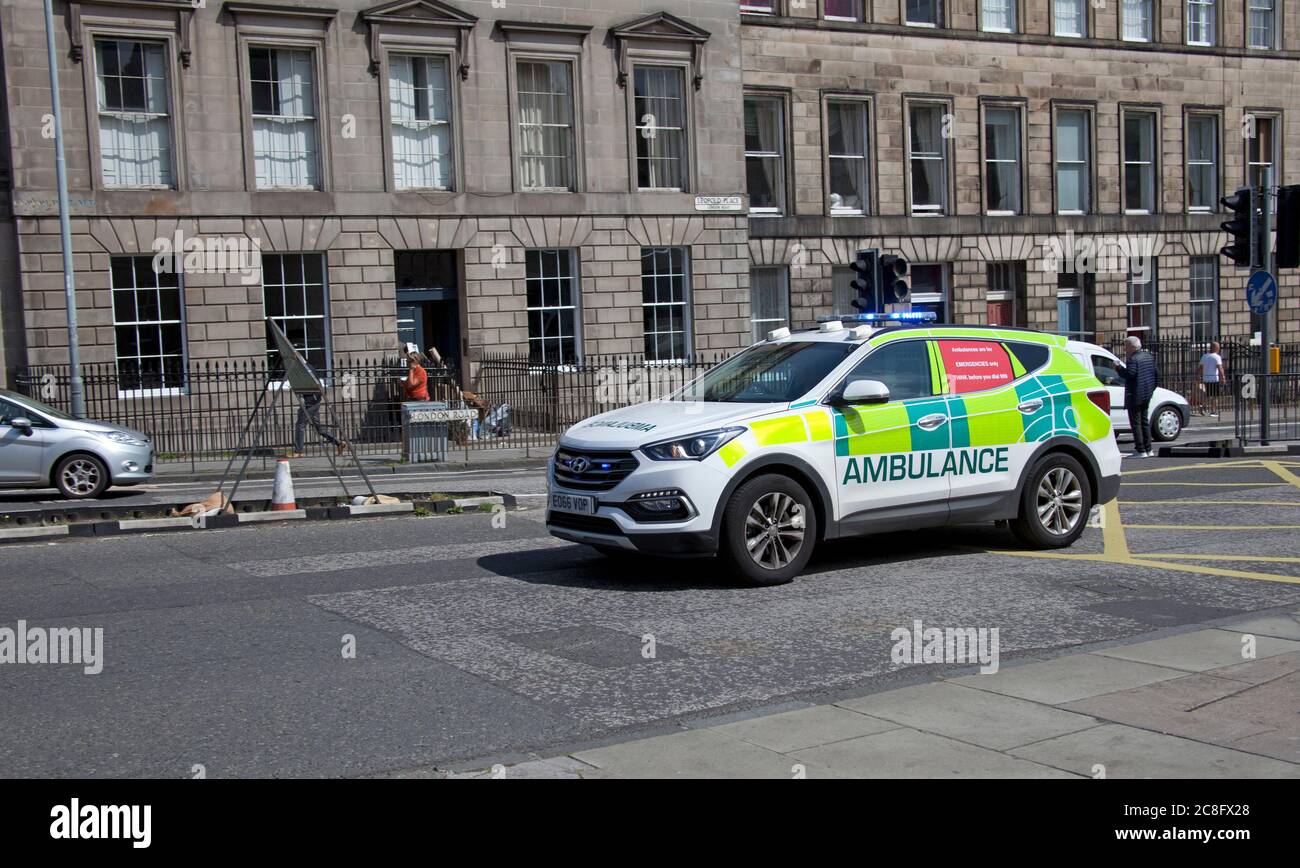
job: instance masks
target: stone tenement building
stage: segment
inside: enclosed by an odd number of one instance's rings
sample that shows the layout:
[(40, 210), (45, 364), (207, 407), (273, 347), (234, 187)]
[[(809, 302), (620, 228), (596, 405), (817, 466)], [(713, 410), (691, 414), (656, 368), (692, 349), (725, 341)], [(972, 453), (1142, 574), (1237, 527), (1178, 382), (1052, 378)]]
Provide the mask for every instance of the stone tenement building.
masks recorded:
[[(1248, 336), (1255, 327), (1242, 296), (1245, 275), (1220, 257), (1219, 196), (1271, 169), (1274, 183), (1300, 182), (1300, 0), (865, 0), (665, 0), (651, 4), (516, 0), (277, 3), (170, 0), (58, 0), (55, 12), (83, 360), (117, 364), (123, 393), (178, 388), (184, 362), (261, 357), (268, 349), (263, 317), (274, 317), (314, 364), (395, 351), (400, 338), (434, 346), (461, 368), (488, 353), (516, 353), (561, 363), (596, 354), (633, 353), (659, 360), (739, 347), (773, 326), (850, 310), (847, 264), (862, 245), (904, 254), (912, 263), (913, 304), (957, 321), (1006, 323), (1082, 335)], [(66, 336), (44, 27), (40, 0), (0, 0), (4, 82), (0, 120), (0, 308), (5, 366), (67, 363)], [(1300, 274), (1281, 277), (1280, 338), (1300, 340)], [(1075, 256), (1096, 243), (1100, 258)]]
[[(742, 16), (742, 54), (747, 104), (752, 285), (789, 285), (791, 316), (798, 323), (848, 304), (848, 263), (858, 245), (899, 252), (911, 261), (913, 307), (926, 306), (957, 322), (994, 322), (1078, 335), (1249, 336), (1256, 329), (1242, 292), (1247, 275), (1217, 253), (1226, 241), (1218, 199), (1271, 167), (1274, 184), (1300, 182), (1300, 2), (1269, 0), (865, 0), (836, 0), (752, 0)], [(1154, 267), (1130, 274), (1129, 259), (1096, 262), (1106, 270), (1086, 274), (1058, 263), (1060, 250), (1080, 252), (1089, 238), (1112, 252), (1136, 245), (1154, 255)], [(1280, 276), (1280, 328), (1283, 341), (1300, 339), (1300, 273)]]

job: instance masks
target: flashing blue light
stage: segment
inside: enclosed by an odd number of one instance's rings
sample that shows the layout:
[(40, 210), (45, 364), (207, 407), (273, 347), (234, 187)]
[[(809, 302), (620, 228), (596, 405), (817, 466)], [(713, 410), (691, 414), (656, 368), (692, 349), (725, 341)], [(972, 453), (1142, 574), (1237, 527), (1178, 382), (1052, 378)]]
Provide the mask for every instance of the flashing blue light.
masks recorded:
[(907, 312), (871, 313), (863, 313), (839, 317), (842, 321), (875, 322), (899, 321), (904, 322), (937, 322), (937, 314), (933, 311), (911, 311)]

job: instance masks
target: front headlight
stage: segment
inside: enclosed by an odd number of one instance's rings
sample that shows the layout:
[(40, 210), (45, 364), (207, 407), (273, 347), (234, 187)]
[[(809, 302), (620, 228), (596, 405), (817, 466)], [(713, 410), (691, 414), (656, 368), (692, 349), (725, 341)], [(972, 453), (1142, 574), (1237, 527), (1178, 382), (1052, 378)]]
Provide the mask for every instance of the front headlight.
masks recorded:
[(101, 434), (104, 438), (117, 443), (135, 446), (146, 446), (146, 442), (125, 432), (118, 431), (102, 432)]
[(703, 460), (729, 441), (745, 431), (744, 427), (734, 427), (703, 432), (685, 437), (651, 444), (641, 447), (641, 451), (654, 460)]

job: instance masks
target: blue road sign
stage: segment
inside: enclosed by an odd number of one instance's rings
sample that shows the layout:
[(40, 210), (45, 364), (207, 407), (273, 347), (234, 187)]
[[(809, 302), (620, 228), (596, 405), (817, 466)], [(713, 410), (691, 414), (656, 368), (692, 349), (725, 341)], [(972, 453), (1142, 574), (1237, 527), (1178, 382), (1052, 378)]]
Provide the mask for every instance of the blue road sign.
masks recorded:
[(1258, 316), (1262, 316), (1268, 313), (1276, 303), (1277, 295), (1277, 287), (1275, 279), (1269, 272), (1261, 270), (1251, 274), (1246, 286), (1246, 297), (1252, 313)]

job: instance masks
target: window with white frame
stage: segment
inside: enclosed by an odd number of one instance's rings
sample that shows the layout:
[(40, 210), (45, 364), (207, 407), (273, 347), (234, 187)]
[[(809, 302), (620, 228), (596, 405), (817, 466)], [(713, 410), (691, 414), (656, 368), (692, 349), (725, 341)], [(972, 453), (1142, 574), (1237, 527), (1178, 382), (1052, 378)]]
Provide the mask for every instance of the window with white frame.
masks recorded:
[(867, 213), (869, 176), (867, 103), (859, 100), (829, 100), (827, 104), (827, 155), (830, 208), (831, 215), (857, 215)]
[(176, 269), (155, 269), (153, 256), (121, 256), (110, 259), (111, 288), (119, 391), (125, 393), (143, 393), (181, 390), (185, 385), (184, 306), (182, 292)]
[(453, 113), (448, 60), (444, 57), (394, 54), (389, 57), (389, 83), (390, 117), (395, 185), (397, 189), (453, 189)]
[(1055, 36), (1082, 37), (1086, 36), (1086, 6), (1087, 0), (1053, 0), (1053, 32)]
[(911, 284), (910, 299), (912, 311), (931, 311), (935, 313), (937, 322), (941, 323), (948, 322), (947, 312), (947, 299), (948, 291), (947, 268), (944, 264), (917, 264), (910, 267)]
[(121, 39), (102, 39), (95, 42), (97, 105), (102, 182), (107, 187), (168, 188), (173, 187), (170, 99), (165, 46), (161, 43)]
[(519, 107), (518, 132), (520, 186), (525, 189), (540, 190), (574, 190), (576, 185), (575, 126), (573, 67), (567, 60), (518, 60), (516, 67), (516, 88)]
[(772, 15), (776, 13), (776, 0), (740, 0), (739, 9), (742, 14), (753, 14)]
[(945, 105), (933, 103), (910, 103), (908, 107), (909, 125), (908, 141), (911, 184), (911, 197), (910, 210), (913, 215), (932, 215), (945, 213), (947, 205), (947, 143), (943, 134)]
[(1272, 185), (1280, 182), (1274, 168), (1280, 153), (1278, 135), (1279, 124), (1276, 116), (1252, 115), (1247, 131), (1254, 133), (1246, 138), (1247, 149), (1247, 185), (1254, 187), (1263, 186), (1267, 175)]
[(260, 189), (288, 188), (293, 189), (315, 189), (319, 187), (319, 151), (313, 51), (306, 49), (252, 46), (249, 50), (253, 140), (256, 187)]
[(1055, 137), (1055, 152), (1058, 214), (1085, 214), (1091, 210), (1091, 179), (1090, 156), (1091, 148), (1090, 125), (1090, 112), (1082, 109), (1062, 109), (1056, 112)]
[[(320, 253), (262, 254), (264, 314), (277, 325), (291, 344), (320, 375), (328, 370), (330, 362), (329, 298), (325, 275), (325, 256)], [(268, 327), (266, 338), (268, 361), (272, 371), (281, 368), (279, 354), (271, 331)]]
[(1195, 256), (1190, 258), (1189, 267), (1190, 338), (1194, 343), (1206, 343), (1217, 338), (1219, 328), (1218, 315), (1219, 299), (1218, 260), (1217, 256)]
[(687, 140), (687, 116), (683, 70), (677, 67), (636, 65), (633, 70), (637, 183), (639, 188), (686, 189), (688, 185)]
[(1140, 269), (1135, 265), (1130, 266), (1127, 282), (1127, 332), (1145, 339), (1154, 336), (1157, 330), (1158, 291), (1157, 265), (1154, 258), (1147, 258), (1145, 269)]
[(753, 267), (750, 272), (751, 298), (751, 320), (753, 341), (763, 340), (769, 331), (779, 328), (789, 326), (789, 300), (788, 273), (786, 268), (777, 266)]
[(578, 362), (581, 350), (579, 310), (580, 287), (575, 250), (567, 249), (526, 250), (526, 295), (530, 360), (536, 363), (553, 364), (572, 364)]
[(1215, 44), (1216, 38), (1216, 0), (1186, 0), (1186, 40), (1189, 45), (1211, 46)]
[(1057, 333), (1074, 340), (1092, 341), (1094, 330), (1092, 326), (1092, 294), (1091, 275), (1075, 271), (1057, 273), (1057, 306), (1058, 316)]
[(919, 26), (938, 27), (942, 26), (942, 0), (905, 0), (905, 21), (907, 25)]
[(1126, 213), (1146, 214), (1156, 212), (1156, 116), (1154, 112), (1129, 110), (1123, 113), (1124, 193), (1124, 207)]
[(1154, 0), (1122, 0), (1122, 37), (1124, 41), (1150, 42), (1152, 37), (1152, 12)]
[(1276, 31), (1277, 5), (1276, 0), (1247, 0), (1247, 44), (1249, 48), (1272, 49), (1276, 47)]
[(1016, 33), (1016, 0), (981, 0), (982, 4), (981, 29), (988, 32), (1009, 33)]
[(823, 15), (826, 20), (843, 21), (860, 21), (860, 0), (823, 0)]
[(691, 353), (690, 325), (689, 260), (686, 247), (649, 247), (641, 249), (642, 306), (645, 356), (647, 360), (664, 361), (685, 359)]
[(1187, 163), (1186, 177), (1188, 210), (1194, 212), (1208, 212), (1214, 210), (1218, 197), (1218, 115), (1202, 113), (1190, 113), (1187, 117), (1186, 145)]
[(1017, 108), (1002, 106), (988, 106), (984, 114), (984, 147), (986, 208), (988, 213), (996, 215), (1010, 215), (1019, 213), (1022, 207), (1021, 186), (1021, 142), (1020, 113)]
[(783, 103), (780, 97), (772, 96), (748, 95), (744, 100), (746, 180), (751, 214), (781, 214), (785, 204), (785, 161)]

